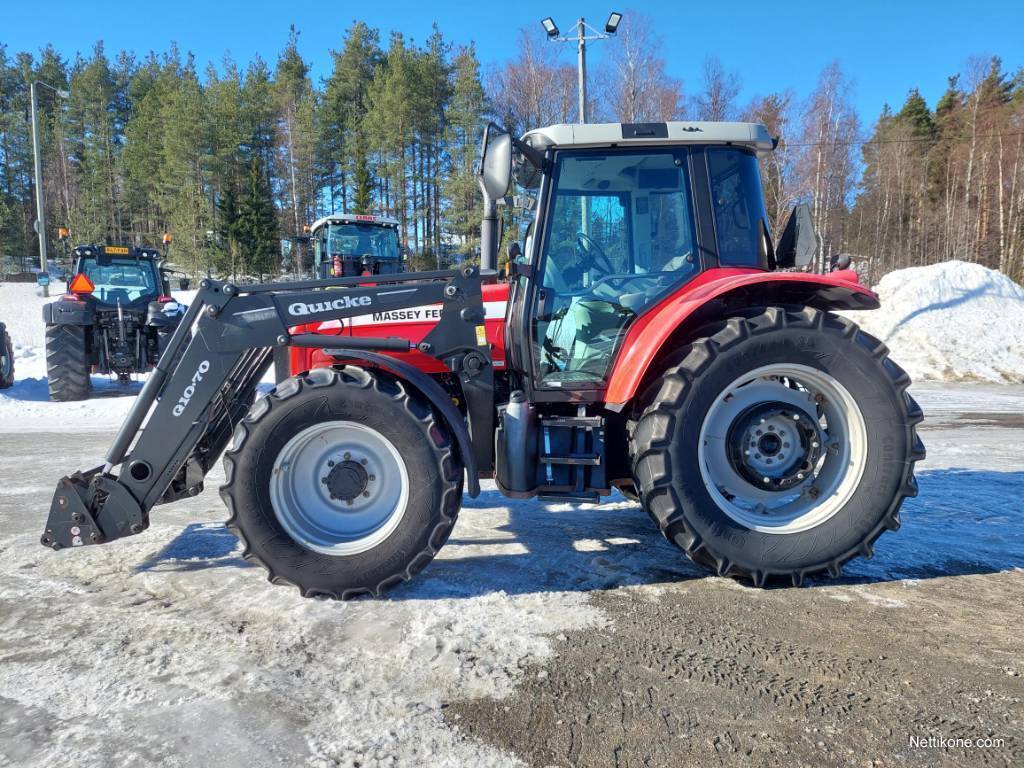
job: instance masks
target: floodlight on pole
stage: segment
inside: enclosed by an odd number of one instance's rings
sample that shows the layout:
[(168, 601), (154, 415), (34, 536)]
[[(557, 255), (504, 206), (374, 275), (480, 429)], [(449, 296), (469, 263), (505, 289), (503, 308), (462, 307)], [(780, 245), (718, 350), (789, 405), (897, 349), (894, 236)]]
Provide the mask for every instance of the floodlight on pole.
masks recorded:
[(583, 124), (587, 121), (586, 98), (586, 41), (606, 39), (615, 34), (622, 19), (622, 14), (618, 12), (612, 12), (609, 16), (603, 33), (586, 24), (584, 18), (580, 17), (576, 23), (576, 34), (572, 36), (560, 36), (558, 27), (551, 17), (543, 18), (541, 23), (549, 40), (555, 42), (576, 42), (578, 50), (578, 95), (579, 101), (578, 122)]

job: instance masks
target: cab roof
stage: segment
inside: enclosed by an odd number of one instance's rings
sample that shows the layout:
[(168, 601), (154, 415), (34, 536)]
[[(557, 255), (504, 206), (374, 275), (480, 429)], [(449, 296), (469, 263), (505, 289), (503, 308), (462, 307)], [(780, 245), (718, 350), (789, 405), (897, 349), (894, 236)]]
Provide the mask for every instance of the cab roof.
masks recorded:
[(343, 224), (353, 223), (370, 224), (374, 224), (391, 227), (398, 227), (399, 223), (396, 219), (390, 217), (365, 214), (332, 214), (332, 215), (320, 218), (313, 223), (311, 227), (311, 232), (319, 230), (330, 223)]
[(673, 121), (657, 123), (644, 123), (558, 124), (529, 131), (523, 136), (523, 140), (539, 149), (548, 147), (559, 148), (617, 146), (639, 146), (693, 144), (726, 144), (743, 146), (762, 154), (772, 151), (775, 144), (764, 125), (755, 123), (733, 122)]
[(160, 259), (164, 256), (159, 250), (152, 248), (116, 245), (106, 245), (98, 246), (90, 244), (77, 245), (73, 250), (73, 254), (78, 257), (88, 257), (102, 255), (113, 257), (126, 257), (138, 259)]

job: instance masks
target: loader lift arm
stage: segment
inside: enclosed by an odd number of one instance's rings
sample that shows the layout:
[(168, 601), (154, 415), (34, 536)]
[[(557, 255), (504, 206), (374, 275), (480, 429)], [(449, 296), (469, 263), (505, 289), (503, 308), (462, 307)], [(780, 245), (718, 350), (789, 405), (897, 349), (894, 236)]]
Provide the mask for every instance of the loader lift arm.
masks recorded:
[[(466, 466), (471, 496), (479, 494), (478, 474), (491, 471), (494, 408), (492, 359), (483, 331), (484, 314), (479, 271), (471, 266), (454, 270), (241, 286), (210, 279), (202, 281), (197, 295), (107, 452), (106, 464), (59, 480), (41, 543), (54, 549), (106, 542), (147, 529), (151, 507), (201, 492), (203, 478), (221, 455), (234, 430), (253, 404), (257, 385), (271, 364), (273, 348), (291, 345), (329, 348), (336, 358), (388, 369), (417, 387), (447, 421)], [(289, 333), (294, 326), (440, 303), (440, 320), (418, 346), (400, 337), (374, 338)], [(414, 348), (445, 363), (461, 382), (467, 412), (465, 420), (435, 380), (397, 359), (375, 353), (408, 351)]]

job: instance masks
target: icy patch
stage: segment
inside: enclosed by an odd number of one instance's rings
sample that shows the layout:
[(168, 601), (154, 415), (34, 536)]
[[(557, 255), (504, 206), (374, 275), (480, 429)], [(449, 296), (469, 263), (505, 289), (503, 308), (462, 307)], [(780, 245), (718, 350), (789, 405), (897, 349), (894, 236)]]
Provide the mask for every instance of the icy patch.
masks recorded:
[(880, 295), (881, 309), (873, 311), (844, 313), (889, 346), (894, 360), (918, 380), (1001, 382), (1024, 382), (1024, 289), (1001, 273), (976, 264), (959, 261), (951, 261), (935, 265), (894, 271), (885, 276), (874, 289)]

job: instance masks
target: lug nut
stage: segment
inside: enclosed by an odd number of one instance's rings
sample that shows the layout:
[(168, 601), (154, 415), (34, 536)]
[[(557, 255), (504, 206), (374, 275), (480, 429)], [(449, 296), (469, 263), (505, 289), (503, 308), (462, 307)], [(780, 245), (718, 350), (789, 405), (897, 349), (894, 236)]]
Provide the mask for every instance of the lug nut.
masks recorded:
[(770, 483), (770, 478), (768, 477), (763, 477), (763, 483), (768, 484)]
[(344, 459), (346, 460), (350, 460), (351, 458), (351, 454), (350, 452), (346, 452), (344, 455)]
[(335, 466), (335, 462), (332, 460), (330, 460), (327, 462), (329, 467), (333, 467)]
[(322, 479), (322, 483), (325, 484), (326, 484), (329, 482), (327, 477), (323, 477)]
[(369, 497), (370, 495), (369, 491), (364, 491), (362, 495), (365, 497)]
[(360, 460), (360, 461), (362, 465), (366, 465), (368, 464), (368, 460), (365, 458), (364, 458)]
[(376, 477), (372, 474), (368, 476), (368, 480), (371, 481), (375, 481)]
[(351, 499), (347, 499), (346, 501), (347, 505), (351, 506), (353, 504), (353, 500)]

